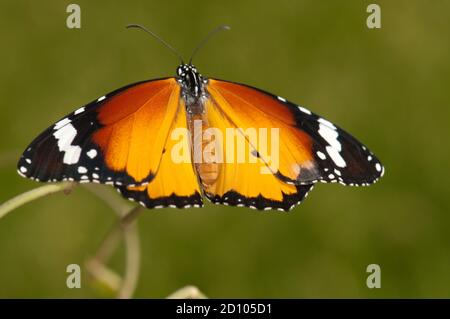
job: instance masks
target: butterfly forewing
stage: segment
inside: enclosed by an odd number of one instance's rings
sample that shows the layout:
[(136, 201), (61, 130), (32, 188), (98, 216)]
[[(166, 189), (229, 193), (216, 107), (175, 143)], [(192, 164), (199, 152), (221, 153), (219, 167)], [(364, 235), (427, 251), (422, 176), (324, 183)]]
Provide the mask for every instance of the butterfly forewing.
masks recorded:
[(326, 182), (339, 182), (346, 185), (367, 185), (377, 181), (384, 171), (383, 167), (380, 162), (371, 151), (349, 134), (327, 120), (313, 113), (307, 109), (289, 102), (285, 99), (246, 85), (218, 80), (209, 80), (208, 92), (222, 110), (235, 125), (243, 128), (254, 127), (278, 128), (280, 132), (279, 155), (279, 167), (275, 174), (282, 180), (288, 183), (299, 184), (311, 184), (319, 181)]
[(65, 117), (39, 135), (27, 148), (18, 163), (18, 171), (21, 175), (40, 181), (54, 182), (65, 180), (81, 182), (95, 182), (119, 185), (135, 185), (144, 184), (152, 180), (158, 168), (165, 140), (177, 110), (180, 89), (173, 78), (141, 82), (127, 86), (99, 98)]

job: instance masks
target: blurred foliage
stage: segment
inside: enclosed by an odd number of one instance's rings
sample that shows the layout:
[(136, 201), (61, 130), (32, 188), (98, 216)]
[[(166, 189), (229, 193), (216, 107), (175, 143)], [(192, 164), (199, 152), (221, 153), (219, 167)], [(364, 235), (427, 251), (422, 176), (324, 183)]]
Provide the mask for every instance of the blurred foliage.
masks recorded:
[[(208, 205), (203, 209), (146, 211), (139, 219), (143, 262), (137, 297), (164, 297), (184, 285), (194, 284), (210, 297), (450, 297), (450, 222), (448, 190), (450, 151), (448, 144), (449, 130), (450, 41), (450, 1), (376, 1), (382, 7), (382, 29), (370, 30), (365, 26), (367, 1), (165, 1), (76, 1), (82, 8), (82, 29), (70, 30), (65, 27), (67, 1), (21, 1), (0, 1), (1, 70), (0, 75), (0, 202), (37, 186), (35, 182), (19, 178), (14, 166), (21, 152), (38, 133), (61, 117), (89, 101), (123, 85), (140, 80), (173, 75), (178, 62), (174, 56), (157, 42), (140, 32), (128, 31), (123, 27), (129, 23), (144, 23), (187, 56), (198, 41), (215, 26), (225, 23), (232, 27), (231, 31), (217, 36), (200, 51), (194, 62), (203, 74), (250, 84), (286, 97), (308, 107), (345, 128), (367, 144), (386, 165), (386, 176), (371, 188), (350, 188), (337, 185), (318, 185), (305, 202), (289, 214)], [(82, 263), (94, 251), (116, 218), (110, 208), (82, 188), (78, 188), (70, 195), (58, 194), (18, 209), (0, 221), (0, 297), (97, 297), (97, 293), (84, 282), (81, 289), (67, 289), (65, 285), (67, 264)], [(366, 286), (366, 266), (372, 263), (380, 264), (382, 271), (382, 289), (369, 290)], [(123, 268), (123, 247), (113, 260), (113, 265), (119, 272)]]

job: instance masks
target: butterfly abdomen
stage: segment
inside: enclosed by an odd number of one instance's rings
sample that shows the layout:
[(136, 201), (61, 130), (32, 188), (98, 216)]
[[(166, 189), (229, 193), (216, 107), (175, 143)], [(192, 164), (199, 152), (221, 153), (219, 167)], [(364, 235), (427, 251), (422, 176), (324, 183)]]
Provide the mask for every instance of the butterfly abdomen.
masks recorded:
[(203, 185), (210, 185), (214, 184), (218, 177), (219, 173), (219, 164), (216, 158), (216, 149), (212, 143), (215, 143), (214, 138), (209, 135), (208, 130), (212, 130), (204, 114), (198, 113), (189, 115), (188, 116), (188, 125), (191, 135), (191, 146), (193, 162), (199, 178)]

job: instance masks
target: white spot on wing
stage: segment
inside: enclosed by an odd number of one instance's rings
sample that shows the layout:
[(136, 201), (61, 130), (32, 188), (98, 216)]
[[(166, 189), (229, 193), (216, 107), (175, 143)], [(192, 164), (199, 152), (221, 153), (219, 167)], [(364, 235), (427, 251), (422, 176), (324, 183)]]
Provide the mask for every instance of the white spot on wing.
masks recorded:
[(97, 102), (100, 102), (106, 98), (106, 96), (103, 96), (99, 98), (98, 97)]
[(375, 167), (378, 172), (381, 172), (382, 168), (380, 164), (381, 163), (377, 163), (376, 162)]
[(279, 100), (283, 102), (286, 102), (286, 99), (282, 97), (279, 96), (277, 97), (278, 99)]
[[(69, 121), (63, 126), (58, 128), (53, 134), (57, 140), (57, 144), (60, 151), (64, 153), (63, 163), (70, 165), (70, 164), (74, 164), (78, 162), (81, 152), (81, 147), (71, 145), (77, 134), (77, 131), (73, 125)], [(63, 122), (61, 121), (55, 125), (55, 129), (59, 124)]]
[(97, 151), (94, 149), (92, 149), (86, 153), (88, 157), (92, 159), (96, 157), (97, 155)]
[(76, 115), (84, 112), (85, 111), (85, 107), (82, 107), (78, 109), (74, 112), (74, 115)]
[(320, 151), (317, 151), (316, 153), (319, 158), (323, 160), (327, 159), (326, 158), (326, 155)]
[(20, 172), (22, 173), (26, 173), (27, 172), (27, 168), (23, 166), (20, 167)]
[(346, 167), (346, 163), (340, 154), (342, 148), (341, 144), (337, 139), (339, 135), (335, 129), (334, 125), (324, 119), (320, 118), (318, 121), (320, 122), (319, 126), (319, 130), (318, 132), (325, 140), (329, 144), (326, 148), (327, 151), (334, 163), (339, 167)]
[(65, 126), (67, 124), (71, 122), (72, 121), (68, 118), (65, 118), (61, 120), (54, 125), (54, 130), (58, 130)]
[(311, 115), (312, 114), (311, 111), (303, 107), (299, 106), (299, 109), (304, 113)]
[(340, 152), (341, 148), (341, 143), (337, 140), (338, 136), (338, 132), (334, 129), (329, 127), (329, 126), (323, 124), (319, 124), (319, 134), (326, 140), (328, 144), (334, 148), (338, 149)]
[(346, 167), (346, 163), (344, 159), (342, 157), (337, 149), (332, 147), (333, 146), (327, 146), (326, 148), (328, 153), (335, 164), (339, 167)]
[(336, 129), (336, 127), (330, 122), (322, 118), (320, 118), (319, 117), (318, 122), (327, 126), (333, 129)]
[(78, 173), (83, 174), (87, 173), (89, 171), (85, 168), (87, 167), (80, 166), (79, 168), (78, 166)]

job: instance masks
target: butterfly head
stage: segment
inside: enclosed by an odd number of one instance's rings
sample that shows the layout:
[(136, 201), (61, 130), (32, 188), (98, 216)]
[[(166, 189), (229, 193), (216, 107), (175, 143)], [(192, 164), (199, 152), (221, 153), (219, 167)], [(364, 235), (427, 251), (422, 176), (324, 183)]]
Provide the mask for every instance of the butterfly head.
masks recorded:
[(196, 67), (191, 64), (183, 64), (177, 67), (178, 82), (180, 83), (182, 89), (182, 93), (185, 99), (187, 105), (191, 104), (195, 104), (204, 94), (204, 90), (203, 86), (205, 82), (201, 74), (197, 71)]

